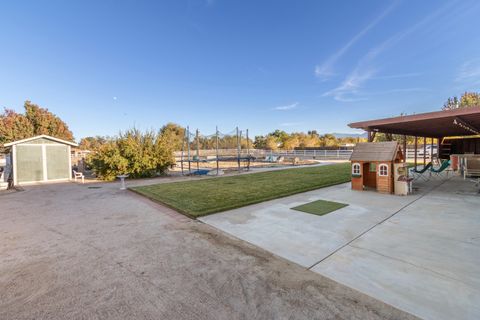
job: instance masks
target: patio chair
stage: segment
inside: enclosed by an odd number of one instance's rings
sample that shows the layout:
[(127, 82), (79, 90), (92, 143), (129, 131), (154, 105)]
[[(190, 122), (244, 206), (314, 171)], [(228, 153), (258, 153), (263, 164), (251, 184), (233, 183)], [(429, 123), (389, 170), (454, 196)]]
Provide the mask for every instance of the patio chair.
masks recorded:
[(446, 177), (448, 177), (448, 173), (447, 168), (449, 168), (450, 164), (450, 160), (445, 160), (438, 169), (436, 169), (433, 167), (431, 167), (430, 172), (434, 174), (435, 176), (440, 177), (441, 177), (441, 175), (445, 170), (446, 174)]
[(71, 170), (73, 171), (74, 179), (75, 183), (77, 180), (77, 178), (81, 179), (83, 185), (84, 181), (84, 177), (83, 173), (79, 172), (75, 171), (77, 170)]
[(465, 158), (464, 177), (466, 180), (467, 176), (472, 177), (480, 177), (480, 159), (478, 158)]
[(411, 174), (414, 179), (414, 180), (423, 179), (424, 181), (428, 181), (429, 177), (428, 177), (424, 175), (423, 174), (432, 167), (432, 162), (430, 162), (424, 166), (423, 167), (422, 169), (417, 169), (417, 167), (411, 168)]

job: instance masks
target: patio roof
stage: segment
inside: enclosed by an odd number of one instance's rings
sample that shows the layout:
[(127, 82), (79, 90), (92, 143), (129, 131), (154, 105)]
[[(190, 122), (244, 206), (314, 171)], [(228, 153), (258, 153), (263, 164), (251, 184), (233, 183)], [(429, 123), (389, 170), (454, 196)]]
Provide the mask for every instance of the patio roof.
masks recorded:
[(467, 136), (480, 134), (480, 106), (474, 107), (460, 108), (452, 110), (440, 111), (410, 115), (359, 122), (350, 123), (348, 127), (369, 131), (423, 137), (439, 138), (453, 136)]

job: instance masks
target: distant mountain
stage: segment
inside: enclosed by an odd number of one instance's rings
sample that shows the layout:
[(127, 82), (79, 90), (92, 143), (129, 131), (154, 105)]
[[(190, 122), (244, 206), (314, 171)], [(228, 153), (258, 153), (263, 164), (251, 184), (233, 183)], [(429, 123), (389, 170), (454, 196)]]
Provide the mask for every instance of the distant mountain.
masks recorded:
[(355, 138), (367, 138), (367, 134), (366, 132), (364, 133), (333, 133), (331, 134), (337, 138), (350, 138), (348, 137)]

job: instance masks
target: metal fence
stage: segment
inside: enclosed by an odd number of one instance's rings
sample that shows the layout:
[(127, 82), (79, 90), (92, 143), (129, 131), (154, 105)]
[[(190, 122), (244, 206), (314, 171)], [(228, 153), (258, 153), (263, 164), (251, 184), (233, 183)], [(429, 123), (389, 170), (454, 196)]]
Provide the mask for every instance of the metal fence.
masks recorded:
[[(353, 150), (338, 149), (334, 150), (319, 149), (311, 150), (275, 150), (253, 149), (247, 150), (243, 148), (240, 152), (240, 156), (245, 156), (248, 154), (256, 158), (264, 158), (268, 156), (299, 157), (297, 158), (308, 160), (308, 159), (323, 160), (349, 160)], [(237, 149), (218, 149), (218, 156), (237, 156)], [(205, 157), (212, 158), (216, 156), (217, 152), (216, 150), (199, 150), (199, 157)], [(414, 159), (415, 152), (414, 149), (407, 148), (407, 159), (409, 160)], [(423, 160), (424, 155), (423, 150), (417, 149), (417, 160), (419, 161)], [(431, 161), (431, 153), (428, 149), (425, 154), (426, 161)], [(175, 157), (179, 160), (181, 156), (181, 152), (175, 152)], [(193, 158), (196, 154), (196, 150), (192, 150), (189, 157)], [(184, 151), (184, 159), (188, 156)]]
[[(348, 160), (353, 150), (326, 150), (322, 149), (314, 150), (273, 150), (253, 149), (247, 150), (243, 148), (240, 152), (240, 156), (245, 156), (249, 154), (256, 158), (264, 158), (270, 156), (297, 157), (303, 159), (334, 160)], [(237, 156), (239, 152), (235, 149), (218, 149), (218, 156)], [(217, 151), (215, 150), (199, 150), (199, 157), (216, 157)], [(193, 158), (196, 154), (196, 150), (190, 152), (190, 157)], [(181, 152), (175, 152), (175, 157), (180, 158), (182, 154)], [(188, 157), (184, 151), (183, 157)]]

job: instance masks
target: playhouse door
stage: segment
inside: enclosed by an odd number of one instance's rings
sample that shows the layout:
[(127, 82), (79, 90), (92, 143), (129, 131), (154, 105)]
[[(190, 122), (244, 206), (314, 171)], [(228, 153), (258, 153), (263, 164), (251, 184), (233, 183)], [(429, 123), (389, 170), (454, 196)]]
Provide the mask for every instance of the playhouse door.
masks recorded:
[(365, 187), (370, 188), (376, 188), (376, 164), (374, 163), (364, 163), (363, 166), (363, 182)]

